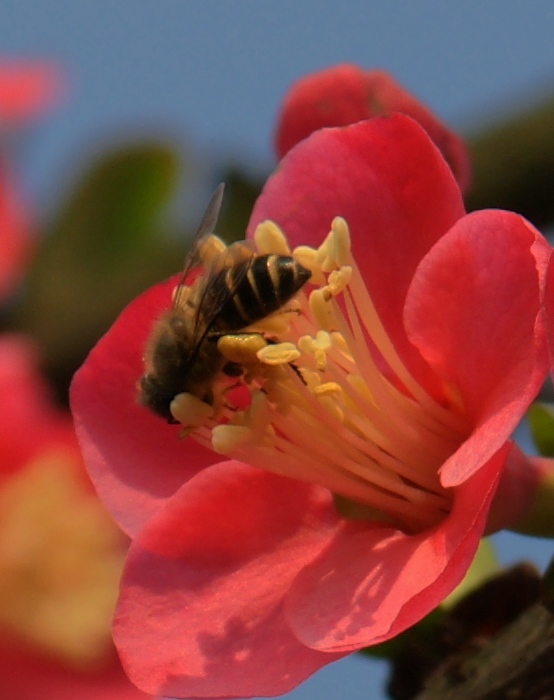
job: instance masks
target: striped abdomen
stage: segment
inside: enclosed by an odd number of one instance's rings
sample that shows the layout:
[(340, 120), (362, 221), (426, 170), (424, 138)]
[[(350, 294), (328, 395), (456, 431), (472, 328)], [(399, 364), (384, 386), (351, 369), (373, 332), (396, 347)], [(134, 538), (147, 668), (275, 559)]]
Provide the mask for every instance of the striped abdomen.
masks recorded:
[(219, 317), (221, 324), (232, 330), (239, 330), (264, 318), (282, 307), (301, 289), (311, 276), (311, 272), (296, 261), (293, 257), (272, 254), (257, 256), (252, 260), (246, 260), (219, 272), (212, 281), (215, 296), (218, 287), (223, 284), (228, 297), (221, 306)]

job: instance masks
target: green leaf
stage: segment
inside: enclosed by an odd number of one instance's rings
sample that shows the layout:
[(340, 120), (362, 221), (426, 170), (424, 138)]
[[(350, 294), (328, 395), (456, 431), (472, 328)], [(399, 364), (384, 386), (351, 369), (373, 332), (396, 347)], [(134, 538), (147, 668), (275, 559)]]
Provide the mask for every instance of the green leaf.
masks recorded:
[(178, 162), (175, 153), (167, 146), (153, 143), (134, 145), (116, 149), (100, 158), (80, 180), (45, 235), (28, 283), (20, 314), (15, 320), (16, 325), (37, 338), (45, 357), (45, 369), (54, 379), (66, 384), (91, 347), (129, 301), (153, 283), (164, 278), (181, 267), (186, 248), (184, 235), (177, 241), (166, 236), (163, 214), (177, 184)]
[(502, 569), (492, 542), (486, 538), (480, 542), (477, 552), (471, 565), (462, 581), (452, 593), (441, 603), (441, 607), (448, 609), (453, 607), (462, 599), (474, 590), (481, 586), (485, 581), (491, 578)]
[(540, 454), (544, 456), (550, 457), (554, 456), (554, 406), (547, 404), (536, 403), (530, 407), (527, 415), (533, 438)]
[(63, 247), (66, 251), (68, 243), (76, 255), (103, 264), (120, 265), (117, 256), (141, 246), (152, 237), (162, 208), (166, 205), (175, 190), (178, 171), (177, 158), (171, 149), (160, 144), (139, 144), (120, 148), (104, 156), (86, 174), (57, 218), (50, 235), (49, 246)]

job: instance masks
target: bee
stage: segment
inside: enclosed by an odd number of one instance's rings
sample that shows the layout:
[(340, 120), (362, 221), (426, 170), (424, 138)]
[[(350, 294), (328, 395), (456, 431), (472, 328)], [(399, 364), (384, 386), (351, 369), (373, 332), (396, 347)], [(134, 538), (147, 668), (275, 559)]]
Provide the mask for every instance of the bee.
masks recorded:
[(244, 242), (234, 244), (215, 254), (205, 270), (191, 285), (187, 286), (188, 275), (201, 264), (203, 246), (215, 230), (223, 198), (224, 185), (220, 184), (210, 200), (184, 265), (171, 307), (155, 324), (145, 352), (145, 372), (137, 384), (138, 402), (171, 423), (176, 423), (170, 408), (173, 399), (182, 392), (188, 392), (209, 405), (214, 405), (214, 384), (219, 376), (240, 377), (244, 370), (242, 366), (225, 358), (218, 348), (218, 339), (228, 335), (235, 335), (283, 308), (311, 277), (311, 272), (289, 255), (258, 254)]

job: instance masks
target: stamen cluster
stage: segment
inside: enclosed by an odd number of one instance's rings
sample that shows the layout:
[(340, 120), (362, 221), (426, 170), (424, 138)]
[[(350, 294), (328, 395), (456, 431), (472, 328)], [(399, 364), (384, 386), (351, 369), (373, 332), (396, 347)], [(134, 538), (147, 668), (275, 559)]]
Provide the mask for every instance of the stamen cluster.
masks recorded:
[[(459, 446), (470, 432), (458, 400), (454, 402), (455, 389), (444, 385), (444, 399), (433, 398), (415, 379), (400, 358), (378, 314), (352, 254), (348, 224), (342, 217), (336, 217), (324, 242), (316, 249), (302, 245), (291, 251), (296, 260), (312, 272), (310, 293), (303, 289), (292, 303), (237, 336), (225, 336), (218, 347), (231, 361), (237, 361), (237, 345), (241, 345), (241, 364), (246, 368), (242, 383), (249, 390), (250, 402), (246, 409), (233, 409), (228, 400), (215, 407), (208, 406), (189, 394), (179, 394), (171, 405), (172, 413), (195, 439), (219, 453), (280, 474), (323, 485), (347, 501), (365, 505), (368, 517), (389, 522), (407, 531), (416, 532), (436, 524), (451, 510), (452, 494), (440, 484), (439, 467)], [(286, 237), (275, 223), (267, 221), (259, 225), (253, 238), (259, 255), (269, 252), (291, 255)]]

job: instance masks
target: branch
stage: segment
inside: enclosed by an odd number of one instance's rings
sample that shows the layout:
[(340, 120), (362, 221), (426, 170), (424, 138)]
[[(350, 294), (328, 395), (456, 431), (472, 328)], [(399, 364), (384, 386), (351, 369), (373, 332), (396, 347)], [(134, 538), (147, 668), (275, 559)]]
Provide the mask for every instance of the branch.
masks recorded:
[(451, 659), (428, 680), (425, 690), (417, 696), (415, 700), (545, 700), (554, 697), (554, 616), (540, 604), (536, 604), (475, 653), (467, 656)]

